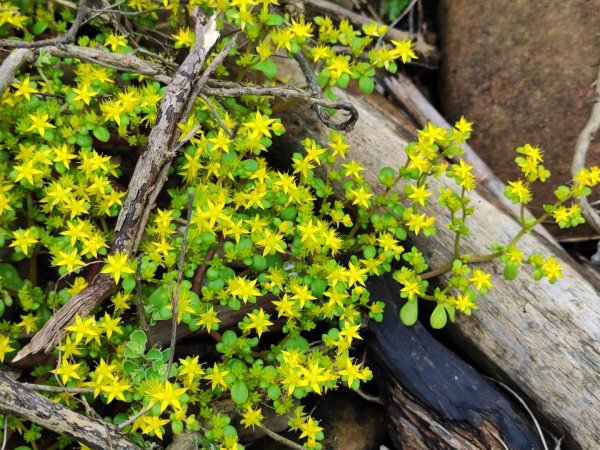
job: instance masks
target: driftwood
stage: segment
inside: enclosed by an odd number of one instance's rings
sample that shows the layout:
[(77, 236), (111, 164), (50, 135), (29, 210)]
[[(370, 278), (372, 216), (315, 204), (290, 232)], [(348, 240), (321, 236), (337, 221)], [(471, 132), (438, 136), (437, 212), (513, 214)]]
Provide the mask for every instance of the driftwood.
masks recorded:
[(440, 449), (466, 450), (477, 449), (502, 449), (529, 450), (541, 447), (540, 439), (530, 418), (523, 415), (499, 388), (438, 341), (419, 322), (413, 327), (405, 327), (398, 319), (399, 310), (397, 298), (400, 285), (389, 276), (367, 280), (367, 287), (372, 297), (386, 304), (383, 323), (369, 322), (367, 341), (376, 358), (377, 366), (382, 368), (382, 373), (377, 373), (376, 381), (385, 400), (390, 426), (390, 436), (398, 448), (415, 450)]
[(139, 448), (124, 438), (117, 430), (115, 426), (106, 423), (100, 419), (89, 418), (73, 411), (68, 408), (56, 403), (18, 382), (7, 374), (0, 371), (0, 411), (26, 419), (52, 431), (72, 438), (96, 450), (103, 450), (111, 448), (115, 450), (132, 450)]
[[(510, 282), (503, 281), (501, 265), (487, 262), (486, 269), (498, 274), (494, 279), (495, 288), (478, 304), (479, 308), (472, 317), (458, 317), (458, 325), (447, 327), (451, 336), (467, 353), (476, 355), (477, 361), (496, 377), (504, 380), (530, 400), (536, 412), (545, 418), (559, 436), (564, 434), (566, 444), (587, 449), (600, 448), (600, 372), (600, 313), (597, 308), (598, 294), (595, 286), (578, 272), (577, 264), (564, 252), (552, 245), (536, 232), (524, 236), (519, 245), (528, 253), (554, 254), (562, 265), (564, 278), (555, 284), (533, 282), (531, 269), (523, 267), (517, 280)], [(376, 186), (378, 173), (384, 166), (399, 167), (406, 161), (403, 149), (408, 142), (402, 137), (413, 130), (397, 126), (402, 119), (389, 117), (366, 100), (340, 93), (340, 98), (352, 101), (357, 107), (361, 118), (349, 138), (348, 157), (358, 161), (365, 167), (364, 176), (371, 185)], [(471, 197), (476, 210), (468, 222), (474, 235), (464, 240), (463, 250), (470, 254), (485, 253), (493, 242), (508, 243), (521, 227), (513, 219), (476, 191)], [(448, 217), (445, 210), (433, 203), (429, 208), (430, 214), (438, 217), (436, 237), (415, 240), (433, 268), (439, 267), (450, 262), (454, 236), (446, 227)], [(297, 111), (285, 118), (287, 131), (301, 138), (308, 133), (318, 139), (325, 139), (327, 133), (314, 118)], [(436, 193), (440, 187), (453, 187), (452, 180), (444, 179), (431, 180), (431, 190)]]

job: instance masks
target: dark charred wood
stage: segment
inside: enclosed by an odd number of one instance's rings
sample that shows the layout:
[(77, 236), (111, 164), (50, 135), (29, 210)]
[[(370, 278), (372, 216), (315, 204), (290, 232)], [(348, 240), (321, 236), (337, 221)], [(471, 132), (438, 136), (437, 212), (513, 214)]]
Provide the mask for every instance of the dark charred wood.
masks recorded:
[(418, 322), (412, 327), (406, 327), (399, 320), (399, 286), (391, 277), (371, 278), (367, 285), (372, 297), (385, 303), (384, 319), (382, 323), (371, 322), (368, 328), (371, 332), (367, 341), (382, 372), (379, 385), (387, 402), (387, 408), (391, 423), (390, 433), (399, 449), (503, 449), (502, 441), (511, 449), (527, 450), (541, 448), (541, 442), (532, 422), (521, 410), (517, 409), (499, 388), (438, 341)]

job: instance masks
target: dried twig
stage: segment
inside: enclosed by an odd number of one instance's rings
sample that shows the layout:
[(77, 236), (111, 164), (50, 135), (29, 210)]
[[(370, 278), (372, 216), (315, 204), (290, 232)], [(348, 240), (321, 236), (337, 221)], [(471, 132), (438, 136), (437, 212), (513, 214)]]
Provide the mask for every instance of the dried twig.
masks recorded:
[(145, 314), (144, 303), (142, 295), (141, 276), (142, 254), (140, 254), (137, 260), (136, 275), (136, 312), (138, 319), (139, 324), (142, 330), (149, 336), (149, 332), (150, 328)]
[(169, 378), (174, 359), (175, 349), (177, 338), (178, 310), (178, 305), (181, 292), (181, 286), (183, 279), (185, 260), (187, 252), (187, 248), (189, 241), (189, 229), (191, 222), (193, 207), (194, 196), (192, 192), (189, 196), (187, 211), (187, 224), (184, 231), (178, 267), (177, 286), (176, 292), (173, 296), (172, 286), (170, 286), (172, 302), (172, 323), (169, 358), (165, 378), (165, 382)]
[(259, 428), (272, 439), (291, 448), (298, 450), (304, 450), (304, 447), (292, 441), (277, 433), (263, 425), (258, 425)]
[(202, 94), (198, 95), (208, 106), (213, 114), (214, 118), (218, 122), (220, 127), (231, 137), (233, 133), (232, 132), (223, 121), (221, 118), (217, 109), (213, 103), (206, 95)]
[(4, 418), (3, 437), (2, 445), (1, 450), (5, 450), (6, 448), (7, 441), (8, 435), (8, 415), (5, 415)]
[(56, 386), (36, 384), (34, 383), (20, 383), (25, 387), (37, 391), (55, 392), (59, 393), (66, 392), (76, 394), (88, 394), (94, 392), (94, 388), (76, 387)]
[(36, 423), (52, 431), (75, 439), (93, 449), (102, 450), (107, 449), (107, 441), (111, 443), (114, 450), (134, 450), (139, 448), (124, 438), (113, 425), (88, 418), (65, 407), (24, 386), (3, 372), (0, 372), (0, 411), (17, 416)]
[(12, 83), (16, 74), (22, 65), (33, 60), (34, 58), (34, 53), (28, 49), (16, 49), (9, 54), (4, 60), (0, 66), (0, 97), (4, 93), (5, 89)]
[(54, 38), (39, 40), (41, 41), (21, 41), (6, 39), (0, 39), (0, 47), (15, 48), (22, 48), (33, 49), (53, 45), (67, 44), (73, 42), (78, 32), (84, 21), (86, 15), (89, 11), (87, 4), (87, 0), (81, 0), (77, 8), (77, 13), (74, 21), (70, 28), (64, 33)]
[[(322, 105), (313, 102), (313, 106), (318, 116), (323, 123), (330, 128), (338, 130), (351, 131), (358, 118), (358, 112), (354, 106), (349, 103), (343, 106), (340, 105), (339, 109), (343, 109), (350, 113), (350, 117), (345, 121), (341, 123), (337, 123), (331, 120)], [(294, 57), (302, 71), (312, 92), (312, 98), (321, 100), (323, 95), (321, 89), (316, 80), (315, 74), (310, 66), (303, 53), (300, 51), (295, 53), (294, 52)]]
[[(158, 109), (156, 123), (149, 136), (147, 149), (138, 162), (130, 182), (128, 192), (117, 220), (111, 253), (119, 252), (132, 256), (137, 249), (154, 202), (165, 182), (179, 134), (176, 124), (186, 121), (182, 114), (196, 78), (200, 72), (209, 53), (220, 35), (216, 28), (216, 21), (213, 16), (205, 26), (201, 21), (202, 15), (201, 10), (197, 8), (192, 15), (195, 21), (195, 30), (196, 42), (170, 83)], [(64, 327), (70, 323), (76, 315), (86, 316), (105, 298), (113, 292), (116, 286), (113, 280), (106, 274), (99, 274), (87, 288), (72, 298), (58, 311), (17, 355), (13, 361), (19, 361), (31, 354), (50, 350), (61, 337)]]
[(399, 16), (388, 26), (388, 30), (383, 34), (379, 37), (376, 43), (376, 47), (379, 47), (383, 41), (390, 31), (394, 29), (400, 22), (412, 9), (418, 0), (411, 0), (411, 2)]
[(104, 51), (103, 49), (95, 48), (82, 47), (75, 45), (64, 45), (60, 46), (48, 46), (43, 49), (52, 55), (63, 58), (76, 58), (86, 62), (97, 64), (101, 66), (116, 70), (140, 74), (148, 77), (167, 85), (170, 83), (173, 77), (168, 74), (164, 66), (155, 62), (141, 59), (131, 54), (121, 54)]
[(544, 437), (544, 435), (537, 419), (525, 401), (512, 389), (505, 384), (497, 380), (490, 378), (491, 380), (499, 385), (509, 392), (520, 403), (530, 416), (535, 426), (538, 433), (543, 446), (544, 450), (548, 450), (548, 447)]

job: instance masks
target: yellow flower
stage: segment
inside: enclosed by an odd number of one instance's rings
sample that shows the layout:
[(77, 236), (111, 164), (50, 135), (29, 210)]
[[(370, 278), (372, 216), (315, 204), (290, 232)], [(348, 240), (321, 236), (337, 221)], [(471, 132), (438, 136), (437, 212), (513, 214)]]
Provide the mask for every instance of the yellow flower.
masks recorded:
[(262, 408), (254, 409), (250, 406), (248, 406), (243, 414), (243, 418), (240, 422), (247, 428), (251, 426), (254, 428), (254, 426), (261, 426), (261, 421), (265, 418), (262, 414)]
[(178, 30), (177, 34), (170, 34), (175, 40), (174, 48), (177, 48), (188, 47), (188, 48), (193, 46), (195, 39), (195, 34), (191, 31), (189, 27), (185, 27)]
[(7, 353), (10, 353), (16, 349), (14, 348), (9, 345), (10, 343), (10, 338), (7, 336), (0, 334), (0, 362), (3, 362)]
[(90, 100), (97, 95), (98, 95), (98, 92), (92, 91), (89, 90), (89, 86), (82, 86), (81, 89), (75, 88), (73, 88), (73, 91), (77, 94), (74, 98), (74, 100), (79, 101), (81, 101), (87, 105), (91, 104), (90, 103)]
[(562, 273), (561, 268), (557, 260), (553, 257), (549, 257), (544, 263), (541, 267), (545, 275), (550, 283), (554, 283), (558, 278), (562, 278)]
[(286, 245), (283, 235), (278, 233), (274, 233), (267, 229), (263, 232), (263, 237), (256, 242), (257, 245), (264, 247), (263, 252), (263, 256), (277, 252), (280, 253), (285, 253)]
[(110, 47), (113, 52), (117, 52), (123, 47), (127, 47), (127, 41), (126, 36), (110, 32), (106, 37), (104, 45), (106, 47)]
[(63, 360), (59, 367), (51, 371), (62, 378), (62, 383), (66, 384), (70, 378), (71, 379), (81, 380), (81, 375), (80, 377), (79, 371), (81, 364), (79, 363), (71, 363), (67, 360)]
[(352, 189), (348, 191), (349, 196), (353, 198), (352, 205), (358, 205), (366, 209), (369, 208), (369, 199), (373, 196), (367, 189), (363, 184), (357, 189)]
[(185, 388), (174, 388), (172, 383), (167, 380), (164, 384), (160, 384), (158, 388), (153, 389), (153, 391), (150, 395), (153, 404), (157, 399), (160, 403), (160, 412), (162, 413), (167, 407), (172, 406), (175, 410), (180, 410), (182, 407), (179, 399), (182, 395), (186, 393), (187, 389)]
[(116, 283), (118, 283), (122, 274), (135, 273), (135, 270), (130, 266), (130, 262), (128, 262), (128, 256), (120, 252), (115, 252), (115, 254), (107, 256), (107, 260), (105, 265), (101, 271), (101, 273), (111, 274)]
[(28, 117), (32, 123), (30, 127), (25, 131), (37, 131), (43, 138), (45, 135), (45, 130), (49, 128), (57, 128), (48, 121), (49, 115), (39, 110), (33, 114), (29, 114)]
[(410, 40), (396, 41), (392, 40), (392, 43), (395, 47), (392, 52), (395, 57), (400, 57), (404, 63), (408, 63), (413, 59), (419, 59), (415, 53), (413, 48), (413, 44)]
[(212, 389), (214, 390), (220, 385), (225, 388), (229, 387), (227, 382), (224, 377), (230, 372), (226, 370), (221, 370), (217, 363), (214, 363), (213, 369), (207, 369), (212, 372), (204, 376), (205, 379), (212, 382)]
[(269, 126), (275, 122), (275, 119), (264, 118), (257, 109), (254, 120), (247, 122), (243, 123), (244, 127), (245, 127), (251, 130), (251, 136), (254, 135), (262, 136), (271, 137), (271, 133), (269, 130)]
[(29, 247), (35, 244), (39, 241), (34, 230), (30, 229), (22, 230), (24, 229), (19, 229), (12, 232), (13, 240), (9, 246), (12, 247), (19, 247), (21, 251), (25, 256), (29, 256)]
[(54, 258), (52, 264), (56, 266), (65, 267), (67, 272), (71, 272), (77, 267), (84, 265), (84, 262), (80, 258), (77, 249), (73, 249), (72, 251), (58, 251), (57, 255)]
[(39, 92), (36, 88), (31, 85), (29, 75), (26, 75), (23, 79), (11, 85), (17, 90), (13, 93), (16, 97), (23, 96), (28, 100), (30, 100), (31, 94)]
[(486, 291), (492, 287), (491, 278), (491, 274), (485, 272), (479, 269), (474, 269), (472, 276), (469, 281), (477, 287), (477, 290), (482, 291), (482, 290)]
[(263, 332), (267, 331), (269, 326), (273, 325), (273, 322), (269, 321), (270, 315), (264, 312), (263, 307), (258, 310), (254, 310), (252, 313), (248, 313), (248, 317), (251, 322), (246, 326), (246, 330), (255, 329), (259, 337), (261, 336)]

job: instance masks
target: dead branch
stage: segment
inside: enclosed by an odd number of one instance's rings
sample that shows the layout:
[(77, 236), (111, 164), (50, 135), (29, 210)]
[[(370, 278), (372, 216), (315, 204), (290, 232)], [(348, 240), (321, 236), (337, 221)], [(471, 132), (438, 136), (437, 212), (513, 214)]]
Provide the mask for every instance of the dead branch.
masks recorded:
[(34, 53), (28, 49), (16, 49), (7, 56), (0, 66), (0, 97), (4, 93), (5, 89), (12, 83), (16, 74), (22, 65), (33, 60), (34, 58)]
[(63, 58), (76, 58), (89, 63), (97, 64), (101, 66), (120, 71), (136, 73), (143, 75), (167, 85), (171, 82), (172, 78), (168, 73), (168, 70), (161, 64), (135, 57), (133, 54), (121, 54), (109, 52), (102, 49), (96, 48), (81, 47), (76, 45), (66, 45), (56, 46), (52, 45), (43, 48), (52, 55)]
[(22, 48), (33, 49), (53, 45), (67, 44), (73, 42), (81, 26), (83, 25), (85, 17), (89, 11), (87, 4), (87, 0), (81, 0), (77, 8), (77, 13), (74, 21), (70, 28), (64, 33), (54, 38), (39, 40), (41, 41), (20, 41), (8, 39), (0, 39), (0, 47), (15, 48)]
[[(119, 252), (132, 256), (138, 248), (147, 220), (156, 198), (165, 183), (179, 135), (177, 124), (186, 120), (182, 115), (188, 103), (196, 100), (189, 95), (211, 49), (221, 34), (216, 28), (216, 19), (212, 16), (206, 25), (202, 24), (200, 9), (196, 9), (192, 16), (195, 21), (196, 42), (170, 83), (159, 107), (155, 125), (150, 133), (147, 148), (138, 162), (131, 179), (123, 206), (117, 220), (114, 237), (111, 247), (111, 253)], [(34, 353), (51, 350), (62, 335), (64, 327), (70, 323), (76, 315), (86, 316), (103, 300), (113, 292), (116, 286), (113, 280), (106, 274), (99, 274), (87, 288), (72, 298), (60, 309), (16, 356), (13, 361), (18, 361)]]
[[(240, 97), (245, 95), (268, 96), (275, 96), (283, 98), (297, 98), (312, 106), (317, 105), (321, 107), (347, 111), (351, 117), (340, 124), (331, 121), (324, 113), (328, 120), (324, 123), (331, 128), (348, 130), (356, 121), (358, 117), (356, 110), (350, 102), (334, 101), (314, 96), (309, 92), (300, 89), (277, 87), (265, 87), (257, 85), (246, 85), (238, 83), (213, 79), (208, 79), (205, 85), (200, 89), (200, 93), (215, 97)], [(163, 65), (155, 62), (141, 59), (131, 54), (119, 54), (105, 51), (101, 49), (82, 47), (74, 45), (54, 46), (45, 47), (44, 50), (55, 56), (64, 58), (71, 57), (112, 69), (122, 71), (141, 74), (167, 85), (171, 82), (172, 78), (169, 74), (169, 70)]]
[(105, 423), (100, 420), (94, 420), (77, 413), (49, 399), (16, 381), (4, 372), (0, 372), (0, 412), (24, 418), (52, 431), (72, 438), (84, 444), (93, 449), (104, 450), (109, 447), (109, 442), (114, 450), (133, 450), (139, 448), (122, 436), (113, 425)]

